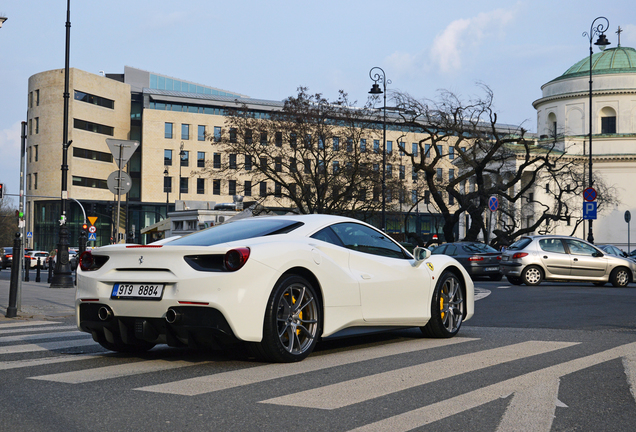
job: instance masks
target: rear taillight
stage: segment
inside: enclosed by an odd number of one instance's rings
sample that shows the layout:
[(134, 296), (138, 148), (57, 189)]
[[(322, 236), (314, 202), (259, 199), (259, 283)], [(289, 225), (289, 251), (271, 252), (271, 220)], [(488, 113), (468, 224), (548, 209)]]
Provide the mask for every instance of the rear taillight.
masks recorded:
[(497, 256), (497, 260), (502, 260), (502, 256), (500, 255), (501, 256)]
[(232, 271), (236, 271), (243, 267), (248, 259), (250, 254), (250, 248), (237, 248), (229, 251), (225, 254), (224, 261), (225, 266), (227, 270)]
[(512, 259), (519, 259), (528, 255), (528, 253), (521, 252), (513, 254)]
[(97, 270), (100, 268), (108, 261), (109, 257), (103, 256), (93, 256), (91, 251), (87, 250), (80, 255), (79, 260), (79, 266), (82, 271), (92, 271)]
[(470, 262), (479, 261), (483, 261), (484, 259), (484, 257), (480, 256), (472, 256), (468, 258), (469, 263)]

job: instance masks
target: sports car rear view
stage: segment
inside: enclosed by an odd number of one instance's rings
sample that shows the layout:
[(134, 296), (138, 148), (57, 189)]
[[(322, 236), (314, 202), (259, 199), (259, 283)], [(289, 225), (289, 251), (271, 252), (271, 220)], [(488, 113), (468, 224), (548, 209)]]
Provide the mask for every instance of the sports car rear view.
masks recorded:
[(453, 258), (442, 255), (431, 256), (428, 250), (419, 247), (411, 254), (385, 234), (366, 223), (344, 217), (321, 215), (255, 217), (230, 222), (160, 244), (104, 246), (82, 254), (77, 276), (76, 313), (78, 329), (92, 334), (94, 340), (109, 350), (133, 352), (147, 350), (156, 345), (221, 347), (226, 344), (243, 342), (258, 359), (277, 362), (300, 361), (310, 354), (319, 340), (375, 330), (418, 326), (428, 337), (452, 337), (458, 332), (462, 323), (473, 315), (474, 305), (473, 283), (464, 268)]

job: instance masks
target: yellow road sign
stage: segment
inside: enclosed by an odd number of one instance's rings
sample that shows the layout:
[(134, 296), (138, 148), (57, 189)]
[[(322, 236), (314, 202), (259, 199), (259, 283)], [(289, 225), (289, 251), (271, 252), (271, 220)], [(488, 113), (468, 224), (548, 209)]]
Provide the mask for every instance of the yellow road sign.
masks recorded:
[(88, 219), (91, 225), (94, 225), (96, 221), (99, 218), (95, 216), (89, 216)]

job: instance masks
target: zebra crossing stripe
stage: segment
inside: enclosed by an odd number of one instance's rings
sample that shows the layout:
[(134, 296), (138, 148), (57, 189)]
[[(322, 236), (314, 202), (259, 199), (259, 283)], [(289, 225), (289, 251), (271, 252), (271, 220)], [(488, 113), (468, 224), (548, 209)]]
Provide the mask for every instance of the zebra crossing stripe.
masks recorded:
[(579, 343), (568, 342), (528, 341), (525, 342), (439, 360), (342, 382), (267, 400), (260, 402), (272, 404), (331, 410), (340, 408), (433, 382), (493, 366), (569, 347)]
[(87, 336), (90, 337), (87, 333), (80, 332), (75, 326), (70, 327), (77, 330), (74, 331), (41, 333), (29, 335), (7, 336), (0, 337), (0, 343), (23, 341), (39, 340), (43, 339), (75, 337)]
[(39, 327), (30, 329), (22, 328), (16, 328), (0, 331), (0, 334), (3, 335), (18, 333), (34, 332), (37, 331), (39, 332), (44, 331), (55, 331), (64, 330), (77, 329), (77, 325), (69, 325), (67, 326), (55, 326), (43, 328)]
[(0, 347), (0, 355), (5, 354), (10, 354), (32, 352), (44, 351), (77, 347), (92, 345), (96, 345), (92, 338), (81, 339), (66, 341), (47, 342), (38, 344), (31, 344), (15, 345)]
[(63, 383), (76, 384), (91, 382), (141, 374), (146, 373), (150, 373), (210, 363), (209, 361), (199, 362), (184, 361), (178, 360), (174, 361), (168, 360), (149, 360), (124, 364), (88, 369), (77, 371), (45, 375), (30, 377), (30, 379), (59, 382)]
[(138, 388), (134, 390), (193, 396), (261, 382), (297, 374), (315, 371), (359, 362), (394, 355), (446, 346), (478, 340), (474, 338), (455, 337), (450, 339), (418, 339), (381, 346), (331, 354), (323, 356), (311, 356), (299, 363), (285, 364), (272, 364), (193, 378), (167, 383)]
[(516, 392), (513, 396), (502, 419), (501, 420), (496, 432), (515, 432), (528, 431), (537, 432), (550, 432), (555, 414), (558, 392), (560, 381), (556, 379), (540, 382), (534, 386), (526, 388)]
[[(409, 431), (462, 412), (469, 410), (496, 400), (538, 385), (538, 383), (555, 382), (561, 377), (620, 357), (636, 358), (636, 343), (631, 343), (598, 353), (569, 361), (513, 378), (414, 410), (354, 429), (348, 432), (383, 432), (389, 430), (393, 432)], [(524, 421), (523, 431), (528, 430), (535, 432), (545, 432), (551, 429), (536, 429), (530, 426), (534, 423), (540, 423), (542, 419), (532, 417), (532, 411), (526, 410), (529, 415)], [(538, 416), (548, 415), (544, 411), (535, 410)], [(507, 431), (505, 423), (499, 432)], [(633, 382), (633, 376), (627, 380)]]
[(9, 328), (22, 327), (36, 326), (49, 325), (60, 324), (59, 322), (45, 321), (25, 321), (23, 322), (19, 322), (4, 324), (0, 324), (0, 333), (5, 329)]
[(34, 359), (0, 362), (0, 370), (7, 370), (14, 369), (37, 366), (68, 362), (91, 359), (96, 357), (103, 356), (103, 354), (96, 354), (85, 354), (68, 356), (66, 355), (62, 355), (54, 357), (50, 357)]

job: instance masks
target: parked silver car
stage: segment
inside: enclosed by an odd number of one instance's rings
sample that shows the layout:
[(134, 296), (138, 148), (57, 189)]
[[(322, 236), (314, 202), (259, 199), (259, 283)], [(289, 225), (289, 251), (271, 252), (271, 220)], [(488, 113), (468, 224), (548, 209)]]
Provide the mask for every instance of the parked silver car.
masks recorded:
[(628, 259), (606, 254), (590, 243), (574, 237), (550, 235), (537, 235), (520, 238), (502, 253), (501, 268), (502, 272), (512, 284), (538, 285), (544, 280), (588, 281), (600, 286), (604, 285), (609, 282), (616, 287), (624, 287), (636, 279), (636, 263)]

